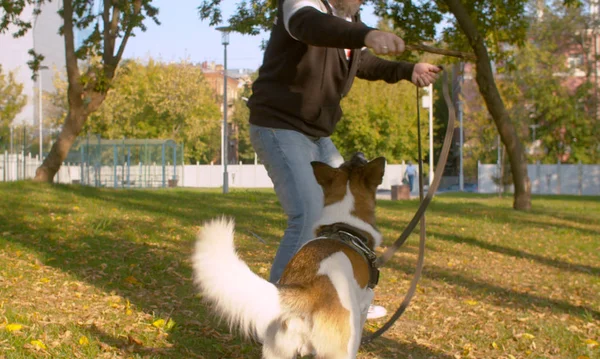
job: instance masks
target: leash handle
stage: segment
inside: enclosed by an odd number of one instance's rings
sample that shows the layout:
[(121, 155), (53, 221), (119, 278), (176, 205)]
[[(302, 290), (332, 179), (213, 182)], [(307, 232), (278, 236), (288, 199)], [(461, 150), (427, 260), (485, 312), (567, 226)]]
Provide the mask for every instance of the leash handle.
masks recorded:
[(456, 116), (455, 109), (448, 91), (448, 75), (444, 71), (443, 82), (443, 96), (447, 105), (449, 113), (449, 118), (444, 141), (434, 176), (434, 180), (431, 185), (426, 195), (415, 214), (405, 229), (398, 238), (377, 260), (376, 265), (379, 268), (383, 266), (390, 260), (393, 255), (404, 243), (416, 226), (432, 199), (439, 186), (447, 160), (451, 144)]

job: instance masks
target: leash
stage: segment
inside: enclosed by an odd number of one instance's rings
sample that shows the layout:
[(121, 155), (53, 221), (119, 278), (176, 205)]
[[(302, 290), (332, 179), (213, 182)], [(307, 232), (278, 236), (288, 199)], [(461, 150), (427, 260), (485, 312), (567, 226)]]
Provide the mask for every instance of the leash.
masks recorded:
[(418, 96), (418, 86), (417, 89), (417, 112), (418, 134), (419, 182), (419, 187), (420, 205), (415, 214), (405, 229), (397, 239), (377, 260), (375, 264), (379, 268), (383, 267), (392, 257), (397, 250), (405, 243), (408, 237), (415, 228), (417, 223), (420, 222), (420, 233), (419, 252), (414, 276), (412, 280), (409, 288), (400, 306), (388, 321), (378, 330), (362, 338), (362, 344), (369, 343), (381, 335), (390, 328), (405, 311), (416, 292), (417, 284), (421, 277), (424, 261), (425, 243), (426, 239), (425, 222), (425, 218), (424, 213), (434, 196), (439, 186), (447, 160), (451, 144), (456, 116), (455, 109), (449, 94), (448, 85), (448, 75), (444, 70), (443, 77), (443, 96), (448, 108), (449, 115), (447, 127), (441, 153), (438, 159), (433, 181), (425, 197), (424, 196), (422, 169), (422, 157), (420, 121), (420, 106)]

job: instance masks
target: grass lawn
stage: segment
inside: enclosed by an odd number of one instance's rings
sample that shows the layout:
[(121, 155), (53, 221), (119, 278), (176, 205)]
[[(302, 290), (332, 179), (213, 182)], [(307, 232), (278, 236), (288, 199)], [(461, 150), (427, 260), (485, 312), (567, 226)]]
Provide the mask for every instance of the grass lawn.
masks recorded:
[[(237, 242), (240, 254), (258, 274), (266, 277), (286, 222), (273, 191), (236, 190), (224, 197), (218, 190), (117, 190), (67, 186), (55, 186), (23, 183), (0, 183), (0, 358), (260, 358), (260, 347), (231, 334), (212, 317), (193, 288), (189, 259), (195, 234), (202, 221), (222, 214), (234, 216), (237, 222)], [(427, 213), (428, 239), (425, 270), (416, 295), (406, 313), (384, 337), (361, 349), (360, 358), (600, 358), (600, 198), (565, 196), (534, 197), (532, 211), (524, 213), (511, 210), (512, 199), (489, 196), (448, 194), (436, 197)], [(419, 240), (416, 232), (383, 271), (374, 301), (391, 311), (400, 303), (414, 271)], [(378, 224), (388, 245), (397, 237), (416, 209), (417, 201), (383, 201), (378, 202)], [(368, 322), (370, 331), (383, 321)], [(253, 236), (253, 232), (265, 240), (266, 245)]]

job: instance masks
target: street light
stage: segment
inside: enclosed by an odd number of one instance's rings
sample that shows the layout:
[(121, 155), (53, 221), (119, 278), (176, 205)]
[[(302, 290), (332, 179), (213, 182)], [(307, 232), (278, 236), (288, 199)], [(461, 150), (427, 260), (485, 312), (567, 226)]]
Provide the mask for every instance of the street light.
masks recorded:
[(535, 143), (536, 139), (536, 129), (541, 126), (538, 124), (533, 124), (528, 126), (532, 129), (532, 142)]
[(223, 78), (224, 84), (223, 89), (223, 118), (222, 141), (221, 145), (222, 149), (223, 181), (223, 194), (228, 194), (228, 181), (227, 164), (228, 160), (227, 151), (227, 112), (228, 108), (227, 103), (227, 45), (229, 45), (229, 33), (232, 29), (228, 26), (215, 28), (222, 33), (222, 44), (224, 47), (224, 65)]

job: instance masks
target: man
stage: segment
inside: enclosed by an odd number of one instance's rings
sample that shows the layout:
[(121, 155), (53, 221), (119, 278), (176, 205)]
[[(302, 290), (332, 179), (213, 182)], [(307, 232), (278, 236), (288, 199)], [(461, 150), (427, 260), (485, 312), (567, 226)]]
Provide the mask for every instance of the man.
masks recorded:
[[(440, 67), (423, 63), (416, 64), (387, 61), (374, 56), (369, 49), (378, 54), (397, 54), (403, 52), (405, 47), (403, 40), (394, 34), (370, 28), (361, 22), (358, 12), (362, 0), (279, 0), (277, 15), (258, 76), (253, 85), (253, 93), (248, 102), (250, 113), (250, 138), (254, 149), (265, 166), (274, 185), (277, 196), (288, 218), (288, 223), (270, 272), (270, 281), (276, 284), (288, 262), (303, 244), (312, 237), (312, 224), (319, 218), (323, 204), (323, 194), (313, 175), (311, 161), (320, 161), (338, 167), (344, 160), (329, 137), (342, 115), (340, 101), (349, 92), (355, 77), (370, 80), (383, 80), (391, 84), (406, 79), (423, 88), (436, 80)], [(385, 309), (374, 306), (369, 314), (370, 318), (385, 316)]]
[(410, 191), (411, 193), (413, 190), (414, 179), (416, 174), (416, 168), (413, 164), (412, 161), (408, 161), (408, 164), (406, 170), (406, 175), (408, 179)]

